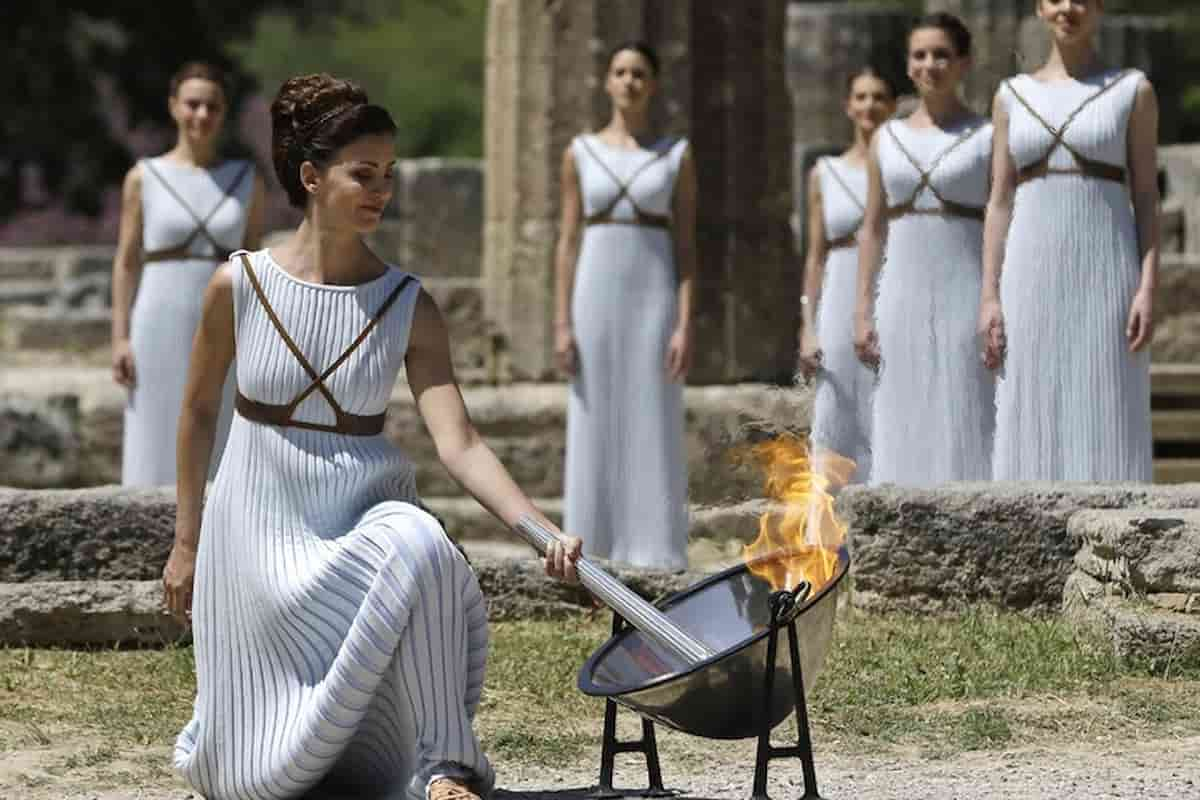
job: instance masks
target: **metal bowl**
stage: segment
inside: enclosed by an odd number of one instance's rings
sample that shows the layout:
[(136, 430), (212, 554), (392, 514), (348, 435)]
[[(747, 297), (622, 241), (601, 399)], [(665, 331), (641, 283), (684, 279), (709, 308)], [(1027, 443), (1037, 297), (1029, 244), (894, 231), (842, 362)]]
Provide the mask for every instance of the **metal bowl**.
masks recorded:
[[(610, 698), (644, 716), (687, 733), (713, 739), (740, 739), (758, 736), (762, 728), (763, 703), (762, 698), (771, 616), (770, 605), (771, 587), (743, 564), (720, 572), (657, 604), (670, 619), (709, 644), (719, 654), (696, 664), (683, 663), (633, 628), (626, 628), (597, 649), (579, 671), (578, 687), (590, 696)], [(849, 551), (842, 547), (832, 579), (817, 592), (801, 602), (795, 618), (806, 695), (819, 674), (832, 638), (838, 588), (849, 567)], [(785, 630), (781, 629), (769, 723), (773, 729), (795, 710), (795, 699)]]

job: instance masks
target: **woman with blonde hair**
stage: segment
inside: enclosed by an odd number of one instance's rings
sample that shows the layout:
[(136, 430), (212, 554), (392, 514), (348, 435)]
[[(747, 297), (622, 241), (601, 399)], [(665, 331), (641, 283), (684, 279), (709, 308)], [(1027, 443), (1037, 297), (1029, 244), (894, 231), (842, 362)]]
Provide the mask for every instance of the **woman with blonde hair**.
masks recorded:
[[(171, 485), (176, 479), (173, 447), (188, 368), (188, 355), (200, 318), (203, 292), (218, 265), (240, 246), (256, 247), (261, 239), (265, 184), (249, 161), (219, 157), (217, 146), (228, 108), (223, 74), (214, 66), (200, 62), (188, 62), (171, 79), (167, 106), (177, 129), (175, 146), (162, 156), (140, 160), (126, 174), (112, 284), (112, 368), (114, 380), (129, 392), (123, 422), (122, 485)], [(232, 385), (228, 384), (210, 470), (215, 472), (232, 413)]]

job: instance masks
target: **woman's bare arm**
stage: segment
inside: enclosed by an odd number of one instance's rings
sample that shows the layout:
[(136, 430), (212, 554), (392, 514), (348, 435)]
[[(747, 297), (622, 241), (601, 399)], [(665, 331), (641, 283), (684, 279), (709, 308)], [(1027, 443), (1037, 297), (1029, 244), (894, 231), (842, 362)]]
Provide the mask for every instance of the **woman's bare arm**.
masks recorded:
[(678, 284), (677, 291), (677, 316), (675, 330), (671, 338), (667, 362), (668, 377), (672, 380), (682, 380), (690, 367), (692, 351), (692, 323), (695, 279), (697, 272), (696, 226), (698, 193), (696, 169), (690, 145), (681, 157), (679, 173), (676, 180), (673, 206), (672, 227)]
[(127, 173), (123, 182), (117, 246), (112, 269), (111, 330), (113, 379), (121, 385), (131, 389), (136, 383), (136, 366), (133, 362), (129, 339), (131, 309), (143, 266), (142, 239), (143, 214), (142, 209), (142, 173), (140, 164), (135, 164)]
[(1000, 297), (1000, 281), (1008, 233), (1012, 217), (1018, 174), (1015, 162), (1010, 152), (1008, 135), (1009, 123), (1008, 113), (998, 92), (993, 103), (993, 146), (991, 184), (984, 225), (983, 254), (983, 272), (980, 305), (978, 331), (984, 346), (984, 363), (991, 369), (997, 369), (1002, 364), (1005, 350), (1005, 333)]
[(190, 609), (195, 557), (199, 544), (204, 490), (213, 449), (224, 384), (235, 351), (232, 270), (232, 266), (226, 262), (216, 271), (205, 292), (202, 305), (201, 321), (194, 337), (177, 436), (177, 507), (174, 545), (164, 571), (164, 586), (169, 610), (178, 618), (185, 618)]
[(867, 161), (868, 193), (864, 217), (858, 236), (858, 253), (857, 297), (855, 316), (855, 347), (861, 361), (876, 368), (879, 362), (879, 348), (874, 320), (875, 310), (876, 282), (882, 265), (884, 246), (887, 232), (886, 199), (878, 156), (879, 134), (873, 138)]
[(561, 209), (558, 238), (555, 255), (555, 351), (559, 368), (568, 375), (573, 374), (575, 369), (575, 357), (572, 327), (571, 303), (576, 263), (578, 258), (582, 217), (582, 200), (579, 180), (571, 146), (564, 151), (560, 176)]
[(1143, 79), (1138, 88), (1130, 123), (1128, 140), (1131, 190), (1138, 240), (1141, 275), (1139, 286), (1130, 310), (1127, 332), (1130, 351), (1138, 351), (1149, 343), (1153, 334), (1153, 294), (1157, 285), (1160, 250), (1160, 234), (1157, 150), (1158, 142), (1159, 108), (1155, 90), (1148, 80)]
[[(432, 298), (423, 289), (416, 304), (406, 359), (408, 383), (421, 416), (434, 441), (439, 458), (454, 479), (491, 513), (511, 528), (523, 517), (532, 517), (558, 533), (558, 527), (542, 514), (516, 484), (500, 461), (482, 439), (470, 419), (453, 372), (448, 335), (443, 317)], [(577, 558), (581, 543), (577, 539), (564, 542), (566, 552)], [(553, 555), (547, 565), (552, 574), (574, 580), (573, 568), (566, 574), (553, 570)]]

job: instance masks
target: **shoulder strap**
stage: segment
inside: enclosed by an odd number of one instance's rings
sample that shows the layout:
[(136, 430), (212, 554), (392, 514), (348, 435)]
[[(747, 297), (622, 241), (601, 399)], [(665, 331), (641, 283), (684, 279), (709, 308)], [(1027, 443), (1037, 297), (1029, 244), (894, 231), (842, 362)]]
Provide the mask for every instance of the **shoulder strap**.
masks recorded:
[(222, 190), (222, 197), (205, 217), (201, 218), (188, 203), (171, 185), (153, 165), (149, 158), (143, 161), (160, 183), (176, 201), (192, 218), (196, 224), (195, 230), (184, 242), (175, 249), (186, 250), (197, 235), (202, 235), (218, 253), (228, 252), (226, 248), (218, 242), (207, 229), (207, 225), (223, 205), (237, 190), (250, 170), (252, 164), (248, 161), (243, 162), (241, 168), (230, 185)]
[(825, 164), (826, 170), (849, 198), (861, 211), (865, 212), (865, 205), (860, 200), (845, 180), (833, 166), (833, 160), (828, 158), (823, 158), (819, 161)]

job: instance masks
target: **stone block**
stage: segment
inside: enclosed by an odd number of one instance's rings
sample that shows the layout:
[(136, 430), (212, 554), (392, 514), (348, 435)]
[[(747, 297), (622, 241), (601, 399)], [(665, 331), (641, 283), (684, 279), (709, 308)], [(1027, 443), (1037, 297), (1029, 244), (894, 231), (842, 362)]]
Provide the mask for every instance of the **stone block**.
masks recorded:
[(34, 488), (60, 487), (77, 485), (80, 480), (79, 406), (77, 396), (68, 394), (41, 398), (0, 393), (0, 486), (24, 486)]
[(1181, 594), (1185, 596), (1200, 593), (1200, 511), (1181, 508), (1166, 510), (1131, 508), (1081, 511), (1070, 518), (1067, 531), (1071, 540), (1080, 546), (1075, 565), (1091, 577), (1114, 585), (1120, 593), (1133, 596)]
[(925, 612), (958, 611), (980, 603), (1012, 609), (1057, 610), (1062, 604), (1065, 585), (1081, 542), (1067, 530), (1073, 514), (1086, 509), (1139, 509), (1143, 515), (1152, 510), (1200, 509), (1200, 485), (1012, 483), (958, 483), (930, 489), (913, 489), (891, 486), (846, 488), (838, 498), (838, 508), (850, 525), (855, 585), (854, 603), (874, 609)]
[(1078, 579), (1075, 573), (1070, 583), (1069, 601), (1064, 607), (1065, 616), (1079, 625), (1097, 632), (1111, 641), (1114, 653), (1120, 658), (1140, 663), (1164, 674), (1200, 667), (1200, 619), (1195, 615), (1165, 610), (1144, 602), (1135, 602), (1092, 589), (1091, 593), (1079, 587), (1087, 584), (1086, 578)]
[(35, 280), (54, 280), (56, 276), (56, 261), (54, 256), (55, 248), (19, 247), (0, 247), (0, 282)]
[(1191, 365), (1200, 363), (1200, 312), (1188, 312), (1166, 317), (1156, 325), (1151, 348), (1151, 358), (1156, 363), (1174, 363)]
[(404, 233), (393, 256), (398, 264), (423, 276), (435, 277), (479, 279), (482, 254), (483, 198), (483, 165), (478, 159), (406, 159), (400, 162), (398, 187), (391, 208)]
[(17, 306), (5, 310), (0, 318), (0, 350), (45, 350), (81, 352), (109, 346), (111, 331), (111, 313), (106, 309), (84, 309), (64, 310), (47, 306)]

